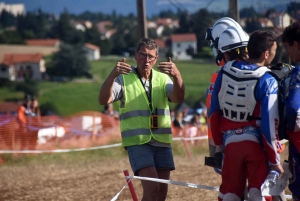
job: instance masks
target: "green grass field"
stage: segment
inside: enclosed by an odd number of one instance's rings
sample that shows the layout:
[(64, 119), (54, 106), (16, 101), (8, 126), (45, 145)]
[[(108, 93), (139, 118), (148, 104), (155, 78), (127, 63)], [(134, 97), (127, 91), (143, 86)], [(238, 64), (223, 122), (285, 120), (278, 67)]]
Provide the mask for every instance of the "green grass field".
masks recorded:
[[(41, 82), (39, 85), (39, 97), (38, 97), (40, 105), (47, 104), (51, 104), (55, 106), (59, 115), (66, 116), (82, 111), (102, 111), (104, 107), (99, 105), (97, 100), (100, 87), (117, 62), (122, 58), (112, 57), (110, 58), (103, 58), (99, 61), (91, 62), (91, 72), (94, 78), (92, 81), (87, 79), (80, 79), (69, 82), (60, 83), (56, 82)], [(213, 63), (205, 63), (199, 60), (195, 61), (174, 61), (181, 73), (186, 87), (186, 95), (185, 100), (190, 106), (194, 105), (197, 100), (204, 100), (205, 92), (210, 80), (211, 74), (219, 68)], [(1, 94), (0, 101), (16, 100), (18, 99), (22, 100), (24, 94), (14, 91), (14, 88), (1, 88), (0, 91)], [(127, 62), (132, 65), (136, 65), (134, 59), (127, 59)], [(175, 107), (175, 104), (171, 104), (171, 108)], [(117, 103), (115, 103), (115, 108), (117, 108)]]

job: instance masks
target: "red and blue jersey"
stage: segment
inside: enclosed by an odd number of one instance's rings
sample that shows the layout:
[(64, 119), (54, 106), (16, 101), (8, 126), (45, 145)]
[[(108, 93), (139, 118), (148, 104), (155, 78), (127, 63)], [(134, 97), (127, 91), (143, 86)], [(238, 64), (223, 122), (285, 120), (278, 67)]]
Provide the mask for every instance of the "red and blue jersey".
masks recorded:
[[(278, 126), (279, 122), (278, 111), (278, 99), (277, 101), (278, 85), (276, 80), (270, 73), (266, 73), (259, 79), (254, 87), (254, 96), (256, 101), (256, 105), (253, 112), (252, 116), (257, 118), (243, 122), (237, 122), (227, 119), (221, 115), (221, 111), (220, 106), (218, 95), (221, 88), (223, 70), (221, 70), (218, 75), (212, 94), (211, 104), (209, 112), (211, 123), (212, 136), (216, 145), (223, 145), (226, 143), (224, 137), (224, 132), (231, 130), (237, 130), (242, 129), (246, 127), (251, 126), (259, 128), (261, 134), (259, 135), (256, 133), (249, 134), (249, 139), (253, 139), (253, 135), (257, 140), (257, 142), (261, 144), (264, 148), (268, 156), (270, 164), (280, 164), (279, 156), (277, 152), (277, 147), (276, 143), (278, 138)], [(257, 70), (260, 66), (243, 61), (238, 61), (233, 63), (232, 66), (241, 70)]]
[(289, 140), (294, 144), (298, 151), (299, 153), (300, 151), (300, 64), (299, 64), (292, 70), (291, 74), (291, 78), (289, 86), (289, 93), (286, 102), (286, 114), (287, 128), (288, 128), (287, 132), (289, 136)]
[[(214, 72), (212, 75), (210, 83), (210, 85), (207, 89), (206, 94), (206, 104), (207, 110), (209, 113), (211, 102), (212, 91), (213, 91), (216, 79), (218, 75), (218, 72)], [(210, 118), (208, 116), (207, 120), (208, 130), (208, 138), (212, 139), (211, 128), (210, 122)]]

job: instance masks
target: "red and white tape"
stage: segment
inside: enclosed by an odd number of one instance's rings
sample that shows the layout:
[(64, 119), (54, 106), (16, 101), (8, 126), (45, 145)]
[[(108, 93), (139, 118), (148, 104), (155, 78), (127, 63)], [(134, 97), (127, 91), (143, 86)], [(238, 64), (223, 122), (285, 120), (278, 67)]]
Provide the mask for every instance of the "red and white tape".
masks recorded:
[[(62, 153), (69, 152), (82, 151), (93, 150), (109, 148), (122, 146), (121, 145), (121, 143), (115, 143), (117, 144), (113, 144), (100, 146), (85, 148), (66, 149), (46, 150), (0, 150), (0, 154), (7, 153)], [(185, 138), (181, 137), (177, 137), (173, 138), (174, 141), (181, 140), (187, 141), (188, 140), (198, 140), (207, 139), (208, 136), (199, 136), (201, 137)]]

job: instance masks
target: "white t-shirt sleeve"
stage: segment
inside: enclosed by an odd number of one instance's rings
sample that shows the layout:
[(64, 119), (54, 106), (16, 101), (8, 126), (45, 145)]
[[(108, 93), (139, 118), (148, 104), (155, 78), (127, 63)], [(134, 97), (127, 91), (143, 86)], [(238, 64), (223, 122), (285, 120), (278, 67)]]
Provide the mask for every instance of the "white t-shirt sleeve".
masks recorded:
[(113, 84), (112, 95), (112, 101), (114, 102), (122, 99), (123, 97), (123, 80), (122, 75), (119, 75), (115, 80)]
[(173, 81), (169, 78), (166, 85), (166, 94), (168, 98), (169, 96), (173, 90)]

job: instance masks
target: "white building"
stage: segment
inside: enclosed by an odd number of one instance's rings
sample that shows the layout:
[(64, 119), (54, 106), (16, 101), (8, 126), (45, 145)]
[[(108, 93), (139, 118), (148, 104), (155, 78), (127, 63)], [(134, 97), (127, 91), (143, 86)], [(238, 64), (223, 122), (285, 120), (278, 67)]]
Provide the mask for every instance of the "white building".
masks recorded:
[(269, 19), (273, 22), (274, 26), (281, 28), (284, 28), (290, 25), (291, 24), (291, 20), (292, 20), (289, 14), (285, 13), (273, 13), (269, 15)]
[(79, 23), (74, 23), (74, 25), (75, 29), (80, 31), (85, 32), (86, 30), (86, 28), (83, 24)]
[(84, 49), (85, 49), (87, 53), (86, 55), (88, 60), (92, 61), (93, 60), (99, 60), (100, 58), (100, 48), (97, 46), (92, 44), (86, 43), (84, 47)]
[(0, 66), (0, 78), (6, 78), (12, 81), (23, 81), (26, 76), (30, 77), (34, 80), (42, 80), (45, 72), (46, 72), (45, 61), (42, 54), (5, 54), (3, 60), (3, 61)]
[(196, 53), (197, 49), (197, 40), (196, 35), (192, 33), (187, 33), (189, 34), (173, 34), (170, 36), (171, 44), (171, 49), (173, 54), (173, 58), (180, 60), (190, 60), (192, 59), (192, 55), (187, 52)]
[(81, 31), (83, 32), (87, 31), (85, 30), (88, 29), (92, 28), (93, 25), (92, 22), (91, 22), (87, 20), (88, 21), (81, 20), (73, 22), (73, 24), (75, 28), (76, 29)]
[(4, 10), (5, 10), (10, 13), (14, 15), (15, 16), (20, 15), (24, 15), (26, 14), (25, 5), (23, 4), (5, 4), (4, 2), (0, 2), (0, 13)]

